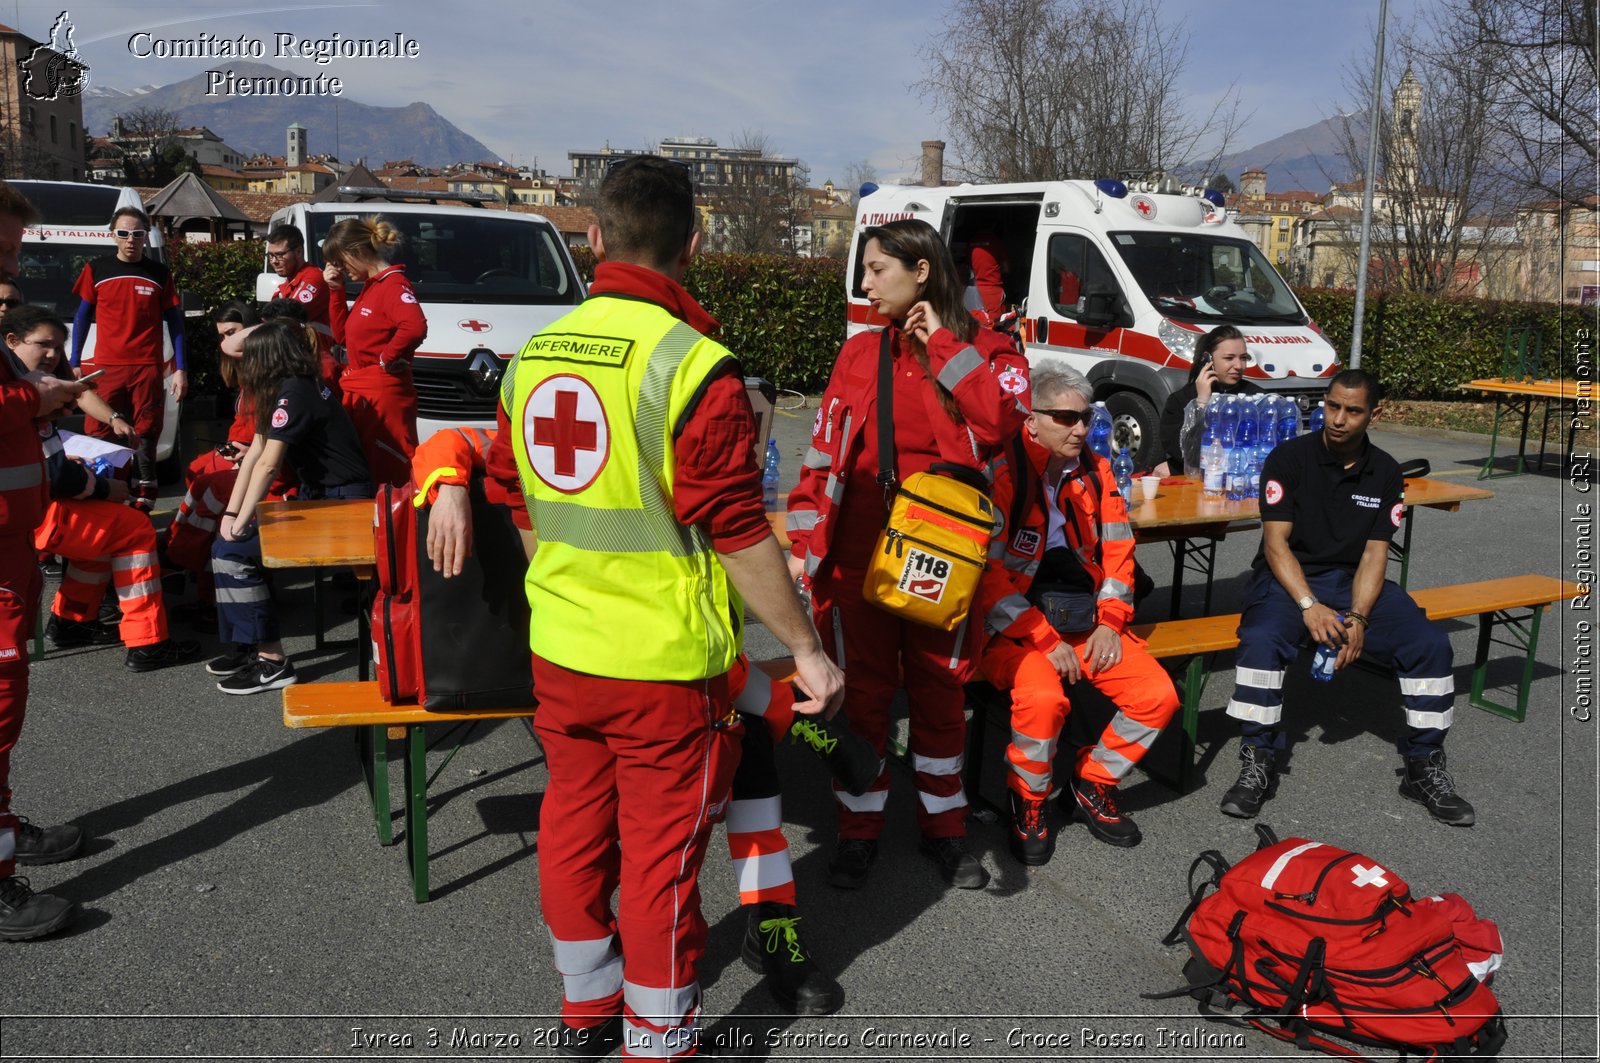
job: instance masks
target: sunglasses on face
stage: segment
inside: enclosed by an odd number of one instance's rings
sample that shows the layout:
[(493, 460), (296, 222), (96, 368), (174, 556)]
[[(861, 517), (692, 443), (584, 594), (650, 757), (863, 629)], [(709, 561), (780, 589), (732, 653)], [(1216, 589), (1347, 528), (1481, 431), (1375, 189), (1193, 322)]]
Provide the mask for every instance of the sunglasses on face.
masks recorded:
[(114, 235), (120, 239), (142, 239), (147, 236), (148, 230), (144, 229), (125, 229), (119, 228), (114, 230)]
[(5, 297), (0, 297), (0, 307), (11, 308), (15, 308), (24, 305), (23, 300), (15, 298)]
[(1035, 409), (1032, 411), (1035, 415), (1048, 416), (1057, 424), (1063, 427), (1070, 428), (1086, 421), (1089, 416), (1089, 412), (1070, 409)]

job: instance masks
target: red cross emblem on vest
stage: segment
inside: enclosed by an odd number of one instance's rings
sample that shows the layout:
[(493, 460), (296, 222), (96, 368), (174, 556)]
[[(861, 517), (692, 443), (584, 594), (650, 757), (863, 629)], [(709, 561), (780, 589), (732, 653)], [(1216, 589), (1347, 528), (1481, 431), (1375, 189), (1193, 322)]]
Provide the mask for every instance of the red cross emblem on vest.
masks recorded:
[(603, 468), (609, 455), (609, 430), (604, 408), (597, 394), (587, 380), (569, 373), (548, 377), (534, 388), (527, 401), (523, 416), (524, 439), (532, 470), (543, 483), (562, 493), (577, 493), (592, 484)]
[(458, 321), (458, 327), (462, 329), (476, 334), (492, 330), (493, 324), (470, 318)]

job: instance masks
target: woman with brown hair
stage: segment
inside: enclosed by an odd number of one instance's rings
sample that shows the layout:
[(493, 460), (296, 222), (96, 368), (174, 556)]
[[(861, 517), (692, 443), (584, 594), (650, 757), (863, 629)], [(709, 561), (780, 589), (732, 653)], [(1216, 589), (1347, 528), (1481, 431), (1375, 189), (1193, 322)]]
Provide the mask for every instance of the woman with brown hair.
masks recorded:
[[(411, 373), (411, 358), (427, 334), (427, 322), (402, 266), (396, 263), (403, 235), (380, 215), (334, 223), (323, 243), (324, 275), (330, 289), (330, 323), (335, 341), (345, 346), (346, 367), (340, 381), (344, 403), (358, 429), (375, 483), (403, 484), (410, 475), (410, 459), (417, 446), (417, 396)], [(344, 292), (346, 278), (364, 284), (352, 304), (347, 307)]]
[[(922, 847), (948, 881), (960, 888), (982, 888), (989, 876), (964, 846), (966, 799), (961, 778), (964, 726), (962, 687), (981, 634), (982, 623), (965, 623), (953, 633), (912, 623), (878, 609), (862, 596), (866, 570), (884, 524), (891, 487), (879, 483), (880, 366), (887, 348), (892, 391), (892, 435), (897, 481), (942, 463), (981, 473), (1018, 432), (1026, 417), (1027, 362), (1002, 335), (980, 327), (963, 305), (963, 287), (948, 249), (933, 228), (920, 220), (904, 220), (866, 229), (860, 286), (887, 328), (851, 336), (839, 354), (813, 429), (813, 439), (788, 509), (788, 531), (793, 544), (792, 572), (812, 585), (814, 620), (846, 677), (845, 709), (852, 729), (884, 752), (892, 699), (903, 684), (910, 703), (910, 744), (918, 794)], [(889, 777), (882, 771), (872, 788), (858, 798), (835, 788), (840, 805), (840, 841), (830, 867), (830, 883), (840, 888), (860, 888), (876, 855)]]

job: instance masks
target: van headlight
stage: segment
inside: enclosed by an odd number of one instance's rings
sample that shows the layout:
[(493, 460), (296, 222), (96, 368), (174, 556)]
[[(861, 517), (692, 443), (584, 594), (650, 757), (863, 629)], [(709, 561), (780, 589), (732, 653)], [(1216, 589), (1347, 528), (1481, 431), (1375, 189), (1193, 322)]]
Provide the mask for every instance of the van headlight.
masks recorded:
[(1180, 327), (1163, 317), (1158, 325), (1158, 337), (1172, 354), (1186, 361), (1192, 361), (1195, 347), (1201, 334)]

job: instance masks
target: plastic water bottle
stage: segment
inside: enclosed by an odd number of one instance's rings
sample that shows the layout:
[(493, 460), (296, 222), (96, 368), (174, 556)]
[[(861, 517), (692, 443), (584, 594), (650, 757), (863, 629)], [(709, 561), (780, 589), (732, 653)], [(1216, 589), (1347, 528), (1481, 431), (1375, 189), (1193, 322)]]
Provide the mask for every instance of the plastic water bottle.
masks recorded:
[(1112, 460), (1111, 443), (1113, 426), (1110, 414), (1103, 402), (1096, 402), (1093, 406), (1087, 442), (1090, 449), (1108, 461)]
[(780, 453), (775, 439), (769, 439), (765, 456), (762, 483), (765, 508), (769, 513), (781, 509), (779, 499), (780, 463)]
[(1226, 454), (1215, 427), (1208, 426), (1203, 434), (1202, 443), (1203, 491), (1206, 496), (1212, 498), (1221, 498), (1225, 491), (1226, 469)]
[(1236, 436), (1239, 417), (1239, 406), (1237, 397), (1229, 394), (1223, 401), (1221, 409), (1221, 429), (1220, 436), (1222, 444), (1225, 450), (1232, 451), (1237, 444)]
[(1226, 495), (1228, 501), (1240, 501), (1247, 498), (1249, 469), (1249, 461), (1247, 451), (1242, 448), (1235, 447), (1228, 451)]
[(1134, 498), (1133, 491), (1133, 478), (1134, 466), (1129, 447), (1123, 447), (1117, 451), (1112, 463), (1112, 470), (1119, 490), (1123, 497), (1125, 504), (1131, 506)]
[(1313, 433), (1319, 432), (1323, 429), (1325, 420), (1325, 413), (1322, 402), (1318, 402), (1316, 406), (1311, 410), (1308, 421), (1307, 430)]
[(1278, 422), (1277, 442), (1280, 444), (1294, 438), (1299, 434), (1300, 426), (1300, 411), (1298, 405), (1291, 399), (1285, 397), (1281, 400), (1282, 406)]
[(1269, 452), (1277, 442), (1277, 423), (1281, 410), (1278, 396), (1263, 396), (1259, 404), (1258, 411), (1258, 435), (1257, 444), (1264, 460), (1265, 454)]
[[(1312, 664), (1311, 675), (1314, 680), (1325, 682), (1333, 680), (1335, 672), (1335, 662), (1339, 651), (1337, 647), (1331, 647), (1318, 642)], [(1344, 614), (1337, 614), (1337, 620), (1342, 625), (1345, 621)]]
[(1257, 410), (1254, 396), (1241, 396), (1238, 401), (1239, 405), (1238, 423), (1235, 432), (1235, 443), (1239, 448), (1248, 452), (1253, 450), (1257, 441)]
[(1260, 476), (1264, 461), (1263, 449), (1259, 446), (1250, 449), (1247, 453), (1246, 499), (1253, 500), (1259, 497)]

